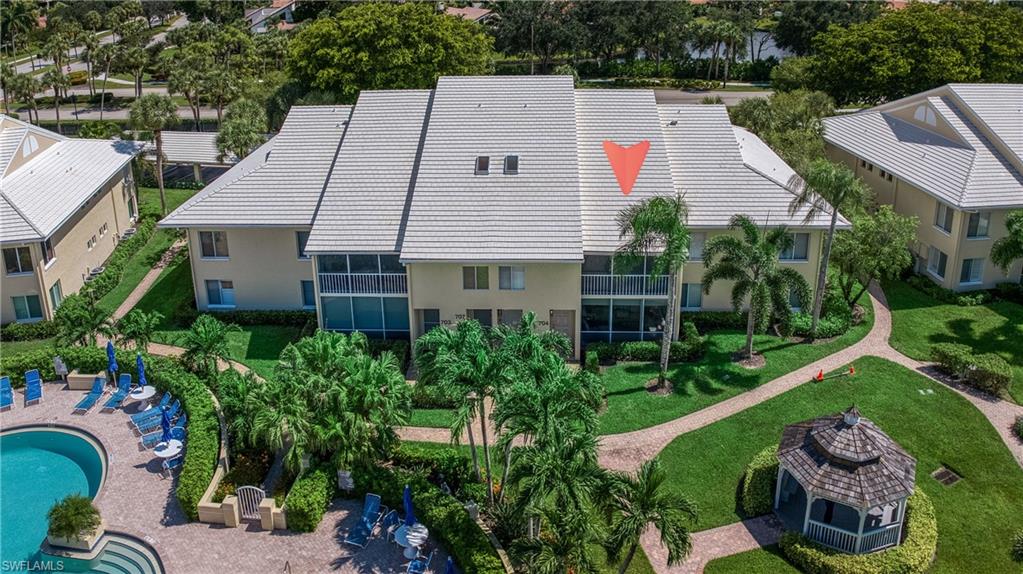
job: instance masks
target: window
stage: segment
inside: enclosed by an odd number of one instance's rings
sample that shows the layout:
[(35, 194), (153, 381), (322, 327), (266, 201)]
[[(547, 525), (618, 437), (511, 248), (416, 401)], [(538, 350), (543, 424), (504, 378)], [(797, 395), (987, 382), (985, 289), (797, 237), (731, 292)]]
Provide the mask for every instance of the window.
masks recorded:
[(498, 324), (513, 327), (518, 327), (522, 321), (523, 311), (520, 309), (498, 309), (497, 313), (498, 317)]
[(518, 169), (519, 159), (517, 155), (510, 155), (504, 157), (504, 175), (518, 175)]
[(595, 274), (604, 275), (611, 274), (611, 269), (612, 257), (604, 255), (584, 255), (584, 259), (582, 269), (582, 274)]
[(789, 305), (793, 312), (797, 312), (801, 311), (802, 306), (798, 295), (798, 291), (794, 289), (790, 289), (789, 294)]
[(424, 333), (428, 332), (434, 328), (440, 326), (440, 314), (439, 309), (421, 309), (423, 334)]
[(384, 321), (381, 297), (352, 297), (352, 310), (355, 330), (364, 331), (379, 331), (384, 329)]
[(40, 300), (38, 295), (28, 295), (22, 296), (11, 297), (15, 311), (16, 320), (20, 322), (24, 322), (41, 320), (43, 316)]
[(96, 237), (94, 234), (87, 242), (87, 251), (91, 251), (96, 244)]
[(49, 293), (51, 301), (52, 310), (55, 312), (62, 302), (62, 290), (60, 280), (59, 280), (53, 284), (49, 290)]
[(136, 217), (135, 200), (134, 196), (129, 192), (129, 196), (127, 200), (127, 207), (130, 220), (135, 220)]
[(41, 253), (42, 251), (44, 265), (48, 265), (55, 257), (55, 253), (51, 241), (48, 239), (40, 243)]
[(874, 166), (872, 163), (868, 163), (867, 168), (869, 172), (873, 172), (874, 168)]
[(612, 331), (631, 332), (641, 332), (642, 309), (642, 300), (636, 299), (614, 299), (612, 306)]
[(663, 333), (665, 325), (665, 318), (667, 310), (667, 302), (658, 302), (651, 300), (645, 300), (643, 307), (643, 324), (645, 335), (656, 333)]
[(789, 261), (804, 261), (808, 260), (809, 237), (809, 233), (791, 233), (792, 241), (792, 245), (781, 252), (779, 259)]
[(357, 273), (378, 274), (380, 271), (378, 257), (375, 255), (359, 255), (351, 254), (349, 258), (350, 273)]
[(229, 253), (226, 232), (220, 231), (199, 231), (200, 238), (201, 254), (202, 258), (229, 258)]
[(887, 172), (886, 171), (882, 169), (879, 173), (881, 178), (884, 179), (886, 178), (887, 174)]
[(109, 224), (105, 223), (99, 228), (99, 235), (100, 237), (104, 237), (108, 230), (108, 225)]
[(860, 167), (861, 167), (865, 168), (867, 163), (866, 160), (861, 159), (860, 162)]
[(990, 212), (975, 212), (970, 214), (968, 223), (967, 236), (969, 238), (984, 238), (988, 237), (988, 233), (990, 220)]
[(499, 269), (499, 288), (503, 290), (525, 290), (525, 268), (521, 266), (501, 266)]
[(610, 331), (610, 300), (606, 299), (582, 299), (582, 331), (593, 332), (605, 332)]
[(469, 319), (473, 319), (477, 321), (482, 325), (486, 327), (490, 327), (493, 325), (492, 318), (492, 311), (489, 309), (467, 309), (467, 316)]
[(690, 234), (689, 261), (702, 261), (703, 255), (704, 245), (706, 241), (706, 233), (700, 232)]
[(30, 250), (26, 245), (22, 247), (3, 248), (3, 256), (7, 275), (25, 274), (32, 273), (32, 262)]
[(489, 156), (477, 156), (475, 163), (475, 175), (489, 175)]
[(300, 282), (303, 307), (308, 308), (315, 308), (315, 291), (313, 281), (309, 280), (304, 280)]
[(951, 233), (954, 212), (948, 205), (938, 202), (936, 206), (935, 218), (934, 225), (947, 233)]
[(915, 120), (934, 126), (937, 124), (935, 110), (924, 104), (915, 108), (913, 116)]
[(348, 273), (348, 263), (347, 256), (343, 255), (322, 255), (318, 257), (319, 273)]
[(960, 278), (960, 284), (978, 284), (983, 282), (983, 274), (984, 258), (970, 258), (963, 260)]
[(893, 182), (893, 175), (889, 172), (887, 175), (887, 181), (891, 182), (892, 180)]
[(463, 289), (470, 290), (484, 290), (489, 289), (489, 268), (486, 266), (468, 266), (463, 268)]
[(399, 255), (382, 255), (379, 257), (381, 273), (396, 274), (406, 274), (406, 269), (400, 262)]
[(233, 286), (233, 281), (219, 280), (205, 280), (208, 299), (208, 305), (212, 307), (231, 307), (235, 306), (235, 294)]
[(947, 255), (936, 247), (930, 246), (928, 250), (928, 257), (927, 268), (928, 272), (937, 277), (943, 279), (945, 275), (947, 263)]
[(306, 252), (306, 247), (310, 234), (308, 231), (296, 231), (297, 253), (299, 259), (309, 259), (309, 256)]
[(682, 286), (681, 301), (681, 308), (687, 310), (698, 309), (702, 307), (702, 284), (694, 283), (684, 283)]

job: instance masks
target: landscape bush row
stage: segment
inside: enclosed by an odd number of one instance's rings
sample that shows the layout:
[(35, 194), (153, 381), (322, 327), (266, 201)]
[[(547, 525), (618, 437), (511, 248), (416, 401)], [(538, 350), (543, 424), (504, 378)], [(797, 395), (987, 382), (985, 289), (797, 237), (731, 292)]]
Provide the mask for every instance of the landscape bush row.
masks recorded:
[(296, 479), (288, 494), (284, 505), (287, 525), (290, 530), (297, 532), (311, 532), (316, 529), (335, 494), (334, 483), (330, 466), (316, 466), (308, 469)]
[[(633, 361), (654, 362), (659, 361), (661, 352), (661, 343), (657, 341), (628, 341), (624, 342), (593, 342), (586, 345), (586, 354), (595, 354), (602, 365), (609, 365), (617, 361)], [(682, 326), (680, 340), (671, 343), (669, 353), (669, 362), (687, 362), (699, 359), (703, 354), (706, 348), (706, 339), (700, 335), (694, 323), (690, 321), (685, 321)]]
[(908, 276), (905, 280), (907, 284), (939, 301), (960, 306), (975, 306), (987, 303), (992, 300), (992, 295), (990, 292), (981, 290), (962, 293), (944, 288), (925, 277), (917, 274), (913, 274)]
[(759, 516), (770, 513), (773, 509), (775, 485), (779, 466), (777, 455), (778, 445), (771, 445), (755, 455), (746, 467), (742, 482), (740, 503), (743, 511), (749, 517)]
[(142, 217), (136, 226), (136, 232), (132, 237), (120, 241), (103, 265), (104, 271), (82, 286), (79, 293), (93, 301), (97, 301), (116, 287), (120, 282), (127, 262), (133, 256), (149, 241), (155, 231), (156, 219), (147, 217)]
[(1007, 393), (1012, 383), (1013, 375), (1011, 365), (999, 355), (992, 353), (975, 354), (972, 348), (967, 345), (958, 343), (939, 343), (931, 346), (931, 357), (945, 373), (958, 377), (964, 382), (969, 385), (995, 395), (1001, 395)]
[(13, 341), (24, 341), (45, 339), (55, 337), (58, 333), (58, 328), (55, 322), (51, 321), (40, 321), (32, 323), (23, 323), (13, 322), (6, 325), (0, 330), (0, 341), (8, 342)]

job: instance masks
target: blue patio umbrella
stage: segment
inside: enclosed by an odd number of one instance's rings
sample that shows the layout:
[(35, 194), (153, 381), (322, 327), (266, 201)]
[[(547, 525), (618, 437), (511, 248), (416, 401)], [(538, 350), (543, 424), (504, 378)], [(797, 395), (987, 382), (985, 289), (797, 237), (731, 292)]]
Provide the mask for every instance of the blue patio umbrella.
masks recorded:
[(171, 426), (172, 426), (169, 414), (168, 413), (168, 409), (164, 408), (161, 414), (161, 427), (162, 431), (161, 438), (161, 442), (167, 442), (171, 440)]
[(148, 384), (145, 375), (145, 368), (143, 360), (141, 354), (137, 354), (136, 362), (138, 378), (138, 385), (140, 388), (145, 386)]
[(412, 500), (412, 494), (410, 486), (406, 484), (404, 488), (403, 499), (405, 515), (405, 525), (409, 527), (413, 526), (417, 522), (414, 514), (414, 510)]
[(449, 554), (447, 561), (444, 574), (457, 574), (457, 570), (454, 563), (453, 559)]
[(112, 378), (111, 381), (116, 380), (116, 374), (119, 369), (116, 359), (115, 354), (115, 350), (112, 341), (108, 341), (106, 348), (107, 355), (108, 361), (108, 370), (111, 374)]

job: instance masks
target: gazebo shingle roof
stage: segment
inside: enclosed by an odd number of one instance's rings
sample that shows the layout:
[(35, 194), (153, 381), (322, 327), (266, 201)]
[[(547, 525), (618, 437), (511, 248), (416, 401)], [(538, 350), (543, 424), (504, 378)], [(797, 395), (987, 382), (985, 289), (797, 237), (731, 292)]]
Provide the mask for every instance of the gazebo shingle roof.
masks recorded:
[(785, 427), (778, 453), (781, 464), (812, 495), (859, 508), (870, 508), (899, 500), (910, 495), (914, 488), (916, 460), (869, 420), (860, 417), (854, 406), (848, 411), (790, 425)]

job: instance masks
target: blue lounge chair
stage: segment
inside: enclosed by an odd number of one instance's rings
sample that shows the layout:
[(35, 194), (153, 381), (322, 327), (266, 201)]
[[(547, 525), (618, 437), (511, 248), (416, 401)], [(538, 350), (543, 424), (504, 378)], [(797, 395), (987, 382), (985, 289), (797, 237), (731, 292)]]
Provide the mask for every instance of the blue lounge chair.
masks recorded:
[(361, 517), (357, 524), (350, 530), (345, 539), (345, 543), (362, 548), (366, 546), (371, 535), (372, 530), (372, 526), (363, 519)]
[(119, 408), (127, 397), (130, 391), (132, 379), (130, 374), (121, 374), (118, 381), (117, 389), (104, 405), (102, 410), (111, 411)]
[(183, 456), (178, 456), (174, 458), (166, 460), (162, 463), (162, 467), (165, 478), (175, 469), (181, 466), (183, 462)]
[(387, 509), (381, 507), (381, 499), (379, 495), (372, 493), (367, 493), (364, 502), (364, 506), (362, 515), (362, 519), (372, 526), (373, 526), (378, 522)]
[(170, 393), (165, 392), (157, 406), (149, 408), (141, 412), (130, 415), (130, 418), (133, 423), (146, 419), (152, 416), (159, 416), (163, 408), (169, 404), (172, 397), (171, 397)]
[[(136, 428), (140, 435), (148, 433), (160, 428), (162, 417), (156, 416), (136, 424)], [(169, 409), (168, 416), (170, 419), (174, 420), (180, 409), (180, 402), (176, 400)]]
[(42, 398), (42, 382), (38, 370), (33, 369), (25, 373), (26, 386), (25, 399), (26, 407), (30, 404), (40, 402)]
[(13, 391), (9, 377), (5, 376), (0, 377), (0, 411), (3, 411), (12, 408), (13, 404)]
[(84, 413), (91, 409), (102, 396), (104, 393), (105, 380), (101, 377), (96, 377), (91, 391), (85, 395), (74, 408), (73, 412), (77, 413), (79, 412)]
[(382, 520), (381, 525), (382, 529), (386, 532), (386, 540), (389, 541), (393, 539), (394, 533), (400, 525), (400, 521), (396, 510), (392, 510), (386, 514)]
[[(171, 434), (173, 439), (184, 441), (185, 437), (185, 426), (187, 423), (187, 414), (180, 416), (171, 430)], [(162, 429), (142, 436), (141, 441), (142, 446), (147, 449), (152, 448), (159, 443), (162, 436)]]
[(407, 574), (423, 574), (429, 566), (436, 551), (435, 549), (424, 559), (415, 559), (410, 562), (407, 568)]

